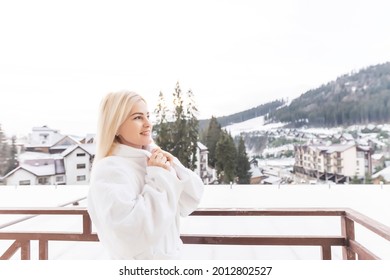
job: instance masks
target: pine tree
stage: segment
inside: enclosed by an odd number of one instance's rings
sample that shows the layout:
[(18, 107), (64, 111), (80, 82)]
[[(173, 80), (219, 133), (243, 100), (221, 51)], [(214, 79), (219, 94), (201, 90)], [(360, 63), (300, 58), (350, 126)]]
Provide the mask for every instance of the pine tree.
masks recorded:
[(17, 149), (16, 144), (16, 136), (13, 136), (12, 139), (12, 143), (10, 149), (9, 147), (9, 152), (7, 164), (7, 169), (5, 173), (6, 174), (15, 169), (19, 165), (17, 157), (18, 157)]
[(205, 144), (207, 147), (209, 152), (208, 157), (209, 165), (214, 168), (216, 168), (216, 160), (217, 162), (216, 155), (216, 149), (217, 143), (219, 140), (222, 134), (222, 130), (220, 125), (217, 120), (216, 117), (212, 116), (206, 133), (206, 139)]
[(9, 148), (7, 142), (6, 137), (2, 129), (1, 124), (0, 126), (0, 176), (4, 176), (5, 175), (7, 170), (8, 170), (9, 152)]
[(221, 137), (217, 143), (216, 148), (216, 164), (217, 174), (220, 182), (228, 184), (235, 181), (236, 171), (236, 163), (235, 159), (237, 153), (233, 138), (226, 131), (222, 131)]
[(157, 106), (155, 110), (156, 118), (156, 122), (154, 130), (155, 130), (156, 134), (156, 138), (155, 140), (157, 145), (163, 149), (163, 150), (170, 151), (172, 150), (171, 131), (170, 124), (167, 119), (168, 109), (165, 100), (165, 98), (162, 92), (160, 92), (158, 101)]
[(190, 165), (190, 152), (188, 140), (188, 130), (183, 98), (179, 83), (177, 82), (175, 90), (173, 94), (173, 103), (175, 107), (173, 116), (174, 120), (172, 127), (172, 141), (173, 147), (171, 151), (173, 155), (177, 157), (184, 166), (189, 167)]
[(198, 143), (199, 135), (199, 122), (197, 118), (198, 110), (195, 101), (194, 96), (191, 90), (190, 89), (187, 93), (186, 103), (187, 113), (186, 111), (187, 117), (188, 138), (188, 142), (190, 153), (190, 158), (189, 167), (192, 171), (196, 168)]
[[(157, 135), (155, 139), (157, 145), (159, 145), (162, 149), (171, 153), (179, 159), (183, 165), (193, 170), (196, 168), (197, 154), (197, 147), (199, 135), (199, 122), (197, 118), (198, 111), (195, 103), (194, 96), (190, 89), (184, 97), (182, 93), (179, 82), (177, 82), (173, 96), (173, 111), (167, 108), (164, 96), (162, 92), (160, 92), (157, 106), (155, 110), (156, 118), (155, 131)], [(168, 113), (172, 114), (171, 119), (168, 119)]]
[(236, 165), (236, 174), (238, 178), (238, 184), (249, 184), (251, 176), (249, 159), (246, 152), (245, 144), (244, 140), (241, 136), (240, 138), (237, 152)]

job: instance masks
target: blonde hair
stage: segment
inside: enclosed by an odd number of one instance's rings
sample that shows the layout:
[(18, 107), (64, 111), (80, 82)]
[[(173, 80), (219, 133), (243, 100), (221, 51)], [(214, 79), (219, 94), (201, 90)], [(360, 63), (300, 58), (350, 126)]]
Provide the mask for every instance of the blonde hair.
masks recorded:
[(118, 92), (113, 92), (106, 95), (102, 100), (100, 105), (98, 123), (96, 138), (96, 152), (94, 161), (96, 162), (101, 159), (110, 155), (117, 142), (116, 135), (120, 126), (127, 118), (131, 111), (134, 104), (141, 100), (146, 102), (139, 94), (129, 91), (122, 91)]

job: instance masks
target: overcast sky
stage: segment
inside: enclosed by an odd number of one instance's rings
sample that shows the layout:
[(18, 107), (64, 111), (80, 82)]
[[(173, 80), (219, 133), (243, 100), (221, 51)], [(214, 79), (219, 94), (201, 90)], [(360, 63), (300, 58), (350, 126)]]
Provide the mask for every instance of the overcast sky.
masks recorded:
[(183, 91), (193, 90), (200, 113), (199, 118), (228, 115), (280, 98), (295, 98), (306, 91), (336, 78), (341, 75), (371, 65), (390, 61), (390, 19), (388, 15), (390, 0), (298, 0), (282, 0), (264, 1), (258, 0), (134, 1), (87, 1), (75, 0), (60, 1), (22, 0), (18, 1), (0, 1), (0, 123), (7, 134), (27, 134), (35, 126), (47, 125), (62, 132), (81, 135), (95, 132), (98, 103), (107, 92), (125, 89), (137, 91), (148, 100), (150, 112), (154, 110), (160, 90), (170, 99), (178, 80)]

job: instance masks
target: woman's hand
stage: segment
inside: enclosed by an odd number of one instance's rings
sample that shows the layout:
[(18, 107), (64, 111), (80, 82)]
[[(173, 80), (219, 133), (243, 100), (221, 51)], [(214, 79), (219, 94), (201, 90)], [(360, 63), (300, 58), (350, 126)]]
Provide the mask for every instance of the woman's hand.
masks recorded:
[(171, 154), (165, 151), (164, 151), (160, 148), (156, 148), (152, 150), (152, 154), (147, 163), (149, 167), (150, 166), (158, 166), (163, 168), (169, 171), (174, 158)]

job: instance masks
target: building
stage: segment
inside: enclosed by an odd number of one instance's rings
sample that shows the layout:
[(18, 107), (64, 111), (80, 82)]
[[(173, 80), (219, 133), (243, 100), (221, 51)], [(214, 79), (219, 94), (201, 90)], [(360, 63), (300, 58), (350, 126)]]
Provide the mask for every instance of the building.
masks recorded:
[(63, 159), (63, 163), (66, 176), (66, 185), (84, 185), (89, 183), (92, 166), (94, 155), (94, 144), (81, 144), (79, 145), (73, 145), (68, 147), (65, 151), (61, 153)]
[(2, 178), (4, 184), (9, 185), (81, 185), (88, 184), (90, 177), (90, 173), (95, 152), (95, 147), (89, 141), (85, 144), (70, 136), (60, 134), (58, 130), (51, 129), (45, 126), (43, 127), (34, 127), (32, 132), (29, 136), (28, 142), (25, 146), (25, 151), (19, 154), (19, 162), (20, 166), (11, 171)]
[(56, 164), (39, 165), (37, 166), (29, 165), (25, 165), (21, 165), (10, 172), (4, 177), (6, 179), (7, 185), (56, 185), (58, 181), (62, 183), (64, 179), (64, 173), (56, 173)]
[(353, 178), (364, 178), (367, 174), (371, 175), (372, 166), (371, 159), (371, 149), (368, 147), (358, 146), (354, 143), (347, 143), (345, 144), (336, 144), (328, 146), (318, 145), (297, 145), (294, 147), (295, 153), (294, 173), (302, 176), (308, 179), (313, 178), (317, 180), (328, 181), (332, 181), (336, 183), (341, 183), (348, 182)]
[(88, 184), (90, 177), (90, 173), (94, 156), (94, 147), (88, 144), (69, 145), (66, 150), (61, 153), (56, 154), (33, 152), (27, 152), (21, 155), (21, 165), (4, 176), (4, 179), (7, 185), (83, 185)]
[(197, 159), (196, 168), (194, 172), (199, 175), (202, 180), (204, 184), (209, 184), (214, 182), (217, 178), (215, 169), (209, 167), (208, 162), (208, 148), (200, 142), (198, 142), (197, 145)]

